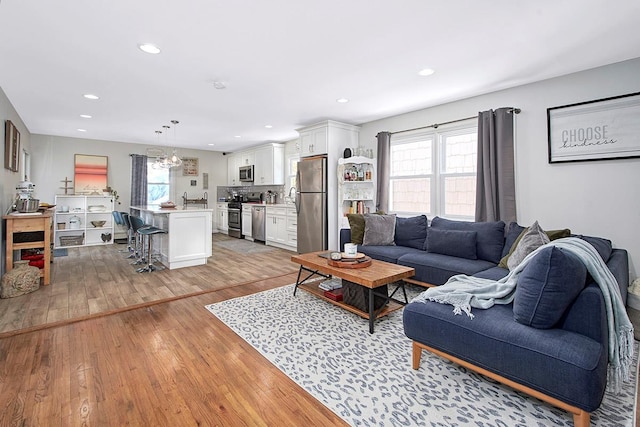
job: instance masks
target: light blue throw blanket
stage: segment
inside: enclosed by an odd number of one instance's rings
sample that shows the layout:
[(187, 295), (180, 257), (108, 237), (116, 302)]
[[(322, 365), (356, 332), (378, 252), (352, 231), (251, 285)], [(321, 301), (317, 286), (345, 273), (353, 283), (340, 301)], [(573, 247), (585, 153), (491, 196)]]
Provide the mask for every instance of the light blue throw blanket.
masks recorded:
[(552, 246), (567, 250), (578, 257), (584, 264), (594, 280), (599, 286), (604, 297), (607, 318), (609, 342), (608, 348), (609, 356), (608, 382), (616, 394), (620, 389), (622, 382), (629, 379), (634, 349), (633, 342), (633, 326), (629, 319), (624, 306), (617, 281), (593, 246), (582, 239), (569, 237), (555, 240), (533, 251), (505, 277), (497, 281), (464, 275), (453, 276), (444, 285), (427, 289), (411, 302), (425, 302), (430, 301), (453, 305), (454, 314), (466, 313), (472, 319), (471, 308), (487, 309), (496, 304), (508, 304), (513, 302), (518, 275), (538, 252), (547, 247)]

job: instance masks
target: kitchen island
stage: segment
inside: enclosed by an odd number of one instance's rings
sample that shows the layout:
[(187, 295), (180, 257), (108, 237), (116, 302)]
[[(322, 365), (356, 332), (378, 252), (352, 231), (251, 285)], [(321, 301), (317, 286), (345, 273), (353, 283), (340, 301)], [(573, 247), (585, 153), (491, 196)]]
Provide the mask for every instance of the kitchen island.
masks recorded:
[(213, 209), (208, 209), (193, 207), (160, 208), (159, 206), (132, 206), (131, 210), (137, 210), (144, 222), (167, 231), (167, 234), (157, 234), (153, 236), (153, 253), (160, 253), (162, 264), (170, 269), (174, 269), (207, 264), (207, 258), (212, 255), (212, 221)]

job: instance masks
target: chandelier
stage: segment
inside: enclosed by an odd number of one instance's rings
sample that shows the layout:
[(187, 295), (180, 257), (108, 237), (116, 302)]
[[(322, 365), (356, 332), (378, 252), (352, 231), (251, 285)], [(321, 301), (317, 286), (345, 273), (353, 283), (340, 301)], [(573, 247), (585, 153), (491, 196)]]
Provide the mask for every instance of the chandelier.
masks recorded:
[[(175, 147), (173, 150), (171, 155), (169, 155), (162, 149), (147, 149), (147, 155), (156, 158), (152, 165), (152, 169), (168, 169), (182, 165), (182, 159), (177, 155)], [(171, 122), (174, 126), (174, 143), (176, 140), (176, 125), (180, 122), (176, 120), (171, 120)], [(166, 136), (170, 127), (167, 125), (162, 125)], [(155, 132), (157, 136), (158, 142), (162, 131), (156, 130)]]

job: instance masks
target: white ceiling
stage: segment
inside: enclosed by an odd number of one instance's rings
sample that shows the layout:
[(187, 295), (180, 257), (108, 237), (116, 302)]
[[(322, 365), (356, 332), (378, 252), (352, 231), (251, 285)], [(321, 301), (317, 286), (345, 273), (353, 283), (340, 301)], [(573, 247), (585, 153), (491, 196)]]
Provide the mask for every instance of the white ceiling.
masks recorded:
[[(447, 102), (633, 58), (640, 57), (640, 0), (542, 0), (538, 1), (416, 0), (91, 0), (0, 0), (0, 85), (31, 133), (147, 144), (158, 143), (155, 132), (177, 118), (181, 125), (160, 138), (159, 144), (227, 152), (269, 141), (285, 141), (297, 137), (295, 129), (326, 119), (358, 124)], [(158, 56), (140, 52), (138, 43), (154, 43), (163, 50)], [(429, 77), (420, 77), (417, 72), (428, 66), (437, 72)], [(83, 98), (83, 93), (95, 93), (101, 98), (94, 102)], [(227, 89), (214, 89), (213, 81), (225, 81)], [(342, 97), (350, 99), (346, 104), (335, 102)], [(80, 113), (94, 116), (90, 119), (79, 118)]]

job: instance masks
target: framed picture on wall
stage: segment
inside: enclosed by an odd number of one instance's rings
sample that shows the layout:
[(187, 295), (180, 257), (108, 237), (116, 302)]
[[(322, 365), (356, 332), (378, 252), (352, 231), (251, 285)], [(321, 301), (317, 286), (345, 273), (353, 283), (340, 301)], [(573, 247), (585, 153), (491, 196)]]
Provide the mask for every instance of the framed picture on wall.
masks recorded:
[(16, 127), (10, 120), (5, 120), (5, 148), (4, 167), (14, 172), (18, 172), (19, 168), (20, 144), (20, 134)]
[(198, 158), (182, 158), (183, 176), (198, 176), (199, 172), (198, 167)]
[(75, 194), (102, 194), (104, 189), (107, 188), (108, 156), (101, 156), (76, 154), (74, 165), (74, 188)]
[(549, 163), (620, 159), (625, 158), (640, 157), (640, 93), (625, 95), (557, 107), (547, 108)]

